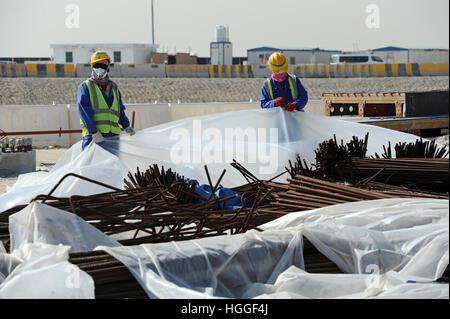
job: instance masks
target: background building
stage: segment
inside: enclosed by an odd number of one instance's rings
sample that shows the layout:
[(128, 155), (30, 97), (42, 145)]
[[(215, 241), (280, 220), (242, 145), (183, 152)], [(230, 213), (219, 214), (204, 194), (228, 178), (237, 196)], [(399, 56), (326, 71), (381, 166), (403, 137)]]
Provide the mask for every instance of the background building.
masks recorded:
[(449, 49), (412, 49), (390, 46), (388, 47), (379, 48), (371, 51), (382, 58), (387, 63), (449, 63)]
[(229, 40), (229, 32), (228, 27), (222, 26), (218, 26), (216, 29), (216, 38), (215, 42), (210, 42), (210, 49), (211, 65), (229, 65), (233, 64), (232, 57), (233, 59), (232, 50), (232, 44)]
[(152, 52), (156, 51), (159, 45), (145, 44), (51, 44), (50, 47), (54, 50), (53, 58), (55, 63), (89, 63), (91, 55), (96, 51), (105, 51), (113, 59), (112, 63), (122, 64), (120, 63), (129, 64), (141, 64), (150, 63), (150, 59)]
[(310, 49), (285, 49), (270, 47), (257, 47), (259, 48), (247, 49), (247, 60), (249, 65), (257, 65), (266, 64), (271, 54), (275, 52), (282, 52), (286, 57), (290, 65), (303, 64), (326, 64), (330, 63), (331, 55), (341, 53), (341, 51), (335, 50)]

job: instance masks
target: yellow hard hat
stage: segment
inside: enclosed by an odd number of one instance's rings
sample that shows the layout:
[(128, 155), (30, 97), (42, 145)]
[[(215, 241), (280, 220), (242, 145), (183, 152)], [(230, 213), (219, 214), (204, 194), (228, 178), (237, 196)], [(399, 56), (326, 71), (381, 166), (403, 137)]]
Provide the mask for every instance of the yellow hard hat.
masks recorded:
[(268, 63), (270, 69), (271, 69), (274, 74), (277, 74), (283, 71), (286, 72), (288, 69), (288, 62), (285, 56), (280, 52), (274, 52), (270, 57)]
[(107, 53), (103, 51), (97, 51), (91, 56), (91, 60), (90, 63), (92, 67), (95, 63), (107, 60), (111, 63), (111, 59)]

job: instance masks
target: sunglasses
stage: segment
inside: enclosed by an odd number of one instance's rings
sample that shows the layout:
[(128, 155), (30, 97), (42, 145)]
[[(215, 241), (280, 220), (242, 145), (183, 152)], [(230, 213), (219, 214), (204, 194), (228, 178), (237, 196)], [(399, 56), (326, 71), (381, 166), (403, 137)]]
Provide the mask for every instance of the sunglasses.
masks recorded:
[(108, 67), (108, 65), (101, 63), (97, 63), (93, 65), (93, 68), (101, 68), (106, 70)]

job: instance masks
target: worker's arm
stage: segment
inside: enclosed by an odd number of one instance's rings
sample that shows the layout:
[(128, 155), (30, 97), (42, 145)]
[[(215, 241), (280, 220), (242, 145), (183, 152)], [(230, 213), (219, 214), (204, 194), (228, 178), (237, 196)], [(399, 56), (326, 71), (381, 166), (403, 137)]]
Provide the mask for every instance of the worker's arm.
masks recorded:
[(269, 95), (266, 89), (264, 83), (261, 89), (261, 95), (260, 100), (261, 104), (261, 108), (273, 108), (275, 107), (274, 102), (275, 104), (275, 100), (271, 100)]
[(298, 77), (296, 79), (296, 83), (298, 90), (298, 95), (297, 99), (292, 103), (295, 103), (297, 106), (297, 110), (302, 110), (306, 105), (308, 101), (308, 96), (307, 92), (300, 81)]
[(119, 96), (119, 100), (120, 114), (119, 123), (124, 129), (129, 127), (130, 125), (129, 119), (128, 118), (125, 113), (126, 108), (125, 107), (122, 101), (122, 99), (120, 91), (118, 89)]
[(77, 99), (78, 109), (79, 115), (84, 125), (87, 129), (90, 134), (93, 134), (97, 132), (97, 129), (93, 117), (93, 113), (90, 101), (89, 90), (84, 82), (78, 86), (77, 95)]

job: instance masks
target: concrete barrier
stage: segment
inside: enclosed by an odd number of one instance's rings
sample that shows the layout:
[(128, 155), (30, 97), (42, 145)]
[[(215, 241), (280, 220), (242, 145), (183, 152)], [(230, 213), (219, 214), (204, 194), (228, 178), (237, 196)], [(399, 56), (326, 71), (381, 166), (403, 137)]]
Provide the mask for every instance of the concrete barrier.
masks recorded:
[(122, 77), (138, 78), (142, 77), (143, 78), (162, 78), (166, 77), (166, 72), (164, 64), (123, 64), (119, 67), (121, 68), (121, 73)]
[(22, 174), (36, 171), (36, 151), (34, 150), (25, 152), (7, 153), (0, 153), (0, 175), (4, 175), (9, 176)]
[(74, 64), (54, 64), (52, 63), (46, 64), (26, 63), (26, 69), (27, 77), (75, 77), (75, 68)]
[(210, 78), (249, 78), (253, 77), (252, 70), (248, 65), (209, 65), (208, 68)]
[(328, 74), (326, 71), (328, 65), (319, 64), (315, 65), (314, 64), (311, 64), (307, 65), (297, 65), (293, 67), (293, 73), (297, 76), (304, 78), (311, 78), (315, 77), (320, 78), (329, 77), (329, 67), (328, 70)]
[(150, 127), (165, 123), (171, 121), (169, 112), (169, 108), (168, 104), (126, 104), (126, 114), (129, 119), (131, 125), (132, 121), (132, 115), (135, 111), (135, 119), (134, 128), (137, 130), (141, 130)]
[[(68, 125), (67, 105), (61, 105), (49, 106), (45, 105), (33, 105), (29, 106), (0, 106), (0, 112), (2, 116), (0, 116), (0, 126), (4, 132), (38, 131), (56, 130), (63, 129), (67, 129)], [(60, 145), (69, 145), (69, 137), (66, 133), (60, 136), (56, 135), (33, 135), (33, 146)]]
[(24, 64), (12, 63), (0, 63), (0, 77), (25, 77), (26, 75), (26, 71), (25, 66)]
[[(425, 74), (422, 74), (420, 65), (416, 63), (390, 64), (351, 64), (346, 64), (332, 65), (322, 64), (296, 65), (294, 68), (294, 74), (303, 78), (335, 78), (358, 77), (382, 77), (405, 76), (419, 76)], [(429, 70), (432, 72), (439, 68), (438, 74), (444, 74), (445, 66), (441, 66), (434, 68), (430, 66), (422, 68), (425, 70)], [(448, 63), (447, 65), (447, 72), (448, 70)]]
[(109, 76), (113, 78), (118, 77), (123, 77), (122, 72), (122, 65), (120, 64), (112, 64), (111, 63), (110, 68)]
[[(187, 65), (175, 64), (171, 65), (161, 64), (112, 64), (110, 77), (132, 77), (137, 78), (141, 77), (156, 78), (172, 77), (199, 78), (266, 78), (271, 75), (271, 69), (266, 65)], [(380, 77), (449, 75), (449, 63), (394, 63), (392, 64), (342, 64), (338, 65), (318, 64), (289, 65), (288, 72), (303, 78), (334, 78), (357, 77)], [(77, 77), (86, 78), (90, 76), (92, 71), (90, 64), (41, 64), (31, 63), (27, 64), (7, 63), (0, 63), (0, 77)]]
[(424, 63), (419, 65), (419, 70), (420, 74), (424, 76), (439, 75), (449, 75), (449, 63)]
[(170, 78), (178, 77), (195, 78), (206, 78), (210, 77), (209, 72), (209, 65), (201, 65), (176, 64), (172, 65), (165, 65), (166, 72), (166, 76)]
[(92, 67), (89, 65), (91, 64), (76, 64), (75, 69), (76, 77), (86, 78), (90, 77), (92, 72)]
[[(77, 77), (88, 78), (90, 77), (92, 72), (92, 68), (90, 64), (76, 64), (75, 69), (76, 78)], [(120, 64), (112, 64), (110, 67), (110, 72), (109, 74), (112, 78), (117, 77), (122, 77), (121, 66)]]

